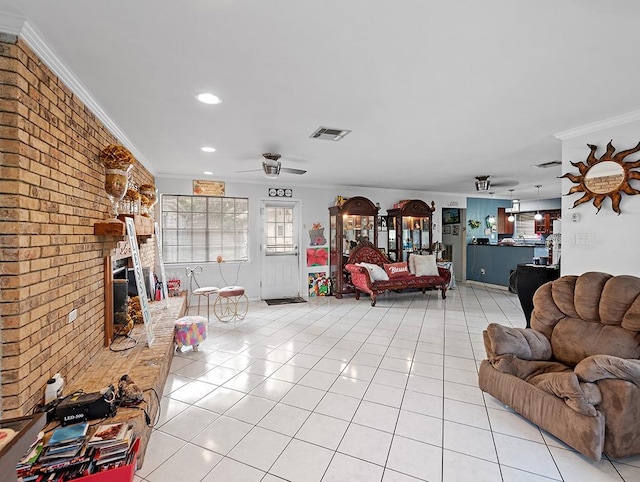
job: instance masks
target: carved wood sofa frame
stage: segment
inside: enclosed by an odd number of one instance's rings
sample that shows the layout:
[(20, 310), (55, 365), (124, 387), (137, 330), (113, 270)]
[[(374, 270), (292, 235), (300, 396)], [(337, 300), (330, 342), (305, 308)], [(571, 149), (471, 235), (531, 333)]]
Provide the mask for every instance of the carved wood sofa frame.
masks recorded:
[(451, 273), (447, 268), (438, 267), (439, 276), (420, 276), (408, 275), (383, 281), (372, 281), (368, 270), (361, 266), (357, 266), (356, 263), (369, 263), (381, 266), (392, 262), (385, 255), (369, 241), (363, 240), (352, 250), (345, 268), (351, 273), (351, 281), (355, 288), (355, 296), (358, 301), (361, 292), (368, 293), (371, 299), (371, 306), (375, 306), (377, 295), (388, 290), (401, 290), (411, 288), (421, 289), (423, 294), (429, 289), (436, 289), (441, 291), (442, 300), (446, 298), (446, 292), (450, 279)]

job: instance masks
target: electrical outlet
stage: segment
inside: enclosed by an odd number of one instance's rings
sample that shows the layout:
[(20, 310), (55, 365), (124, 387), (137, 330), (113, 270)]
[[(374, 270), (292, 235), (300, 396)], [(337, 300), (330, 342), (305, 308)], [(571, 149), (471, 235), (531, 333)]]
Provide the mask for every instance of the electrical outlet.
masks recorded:
[(72, 323), (75, 319), (77, 319), (78, 314), (77, 309), (75, 309), (68, 313), (68, 323)]
[(483, 275), (487, 274), (486, 273), (486, 270), (483, 268), (480, 269), (480, 274)]

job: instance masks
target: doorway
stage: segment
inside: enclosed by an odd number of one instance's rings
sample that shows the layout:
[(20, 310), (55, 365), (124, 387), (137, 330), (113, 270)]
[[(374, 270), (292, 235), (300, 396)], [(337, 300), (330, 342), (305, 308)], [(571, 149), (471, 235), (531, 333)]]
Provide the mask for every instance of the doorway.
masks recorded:
[(261, 253), (261, 269), (260, 292), (261, 299), (296, 297), (300, 295), (300, 265), (299, 246), (300, 242), (299, 221), (299, 214), (300, 210), (299, 201), (279, 201), (269, 200), (262, 202), (261, 211), (263, 222)]
[(448, 224), (444, 224), (445, 214), (440, 218), (443, 219), (442, 240), (444, 247), (443, 257), (447, 259), (453, 263), (453, 269), (452, 276), (458, 281), (463, 283), (466, 279), (466, 209), (456, 209), (457, 215)]

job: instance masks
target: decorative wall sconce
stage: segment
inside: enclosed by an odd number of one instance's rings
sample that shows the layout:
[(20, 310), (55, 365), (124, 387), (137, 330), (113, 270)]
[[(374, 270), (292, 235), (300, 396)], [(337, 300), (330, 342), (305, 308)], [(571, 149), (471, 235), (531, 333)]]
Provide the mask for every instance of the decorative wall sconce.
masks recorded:
[(598, 146), (587, 144), (591, 151), (584, 162), (570, 162), (573, 166), (578, 168), (580, 174), (576, 175), (569, 173), (564, 174), (561, 178), (567, 178), (578, 185), (572, 187), (566, 195), (570, 195), (579, 192), (584, 193), (582, 197), (575, 201), (572, 208), (592, 200), (598, 213), (606, 196), (612, 200), (612, 210), (619, 215), (621, 211), (619, 206), (621, 201), (621, 193), (632, 195), (640, 194), (640, 190), (630, 187), (629, 180), (640, 180), (640, 172), (631, 170), (640, 167), (640, 160), (623, 162), (623, 159), (629, 155), (640, 151), (640, 141), (634, 148), (622, 151), (614, 155), (615, 149), (611, 140), (607, 145), (606, 151), (599, 159), (595, 155)]
[(118, 222), (118, 204), (123, 198), (127, 191), (129, 179), (129, 172), (132, 168), (135, 160), (130, 151), (121, 145), (110, 144), (103, 149), (99, 154), (99, 158), (105, 167), (105, 183), (104, 188), (108, 198), (112, 204), (111, 213), (113, 222)]

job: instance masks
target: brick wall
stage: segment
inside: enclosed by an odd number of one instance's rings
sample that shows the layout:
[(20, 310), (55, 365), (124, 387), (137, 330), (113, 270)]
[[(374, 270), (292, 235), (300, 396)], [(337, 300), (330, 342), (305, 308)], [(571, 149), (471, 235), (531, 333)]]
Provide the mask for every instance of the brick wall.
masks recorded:
[[(58, 371), (68, 380), (75, 378), (104, 344), (104, 300), (103, 259), (115, 247), (117, 239), (93, 236), (93, 224), (109, 215), (109, 203), (103, 189), (104, 169), (96, 157), (102, 148), (118, 141), (87, 108), (40, 60), (22, 41), (13, 36), (0, 33), (0, 328), (1, 355), (0, 415), (7, 417), (24, 415), (41, 400), (47, 379)], [(138, 184), (154, 182), (153, 176), (142, 166), (136, 162), (133, 178)], [(141, 245), (142, 257), (153, 267), (154, 242)], [(78, 317), (72, 324), (67, 323), (68, 313), (77, 308)]]

